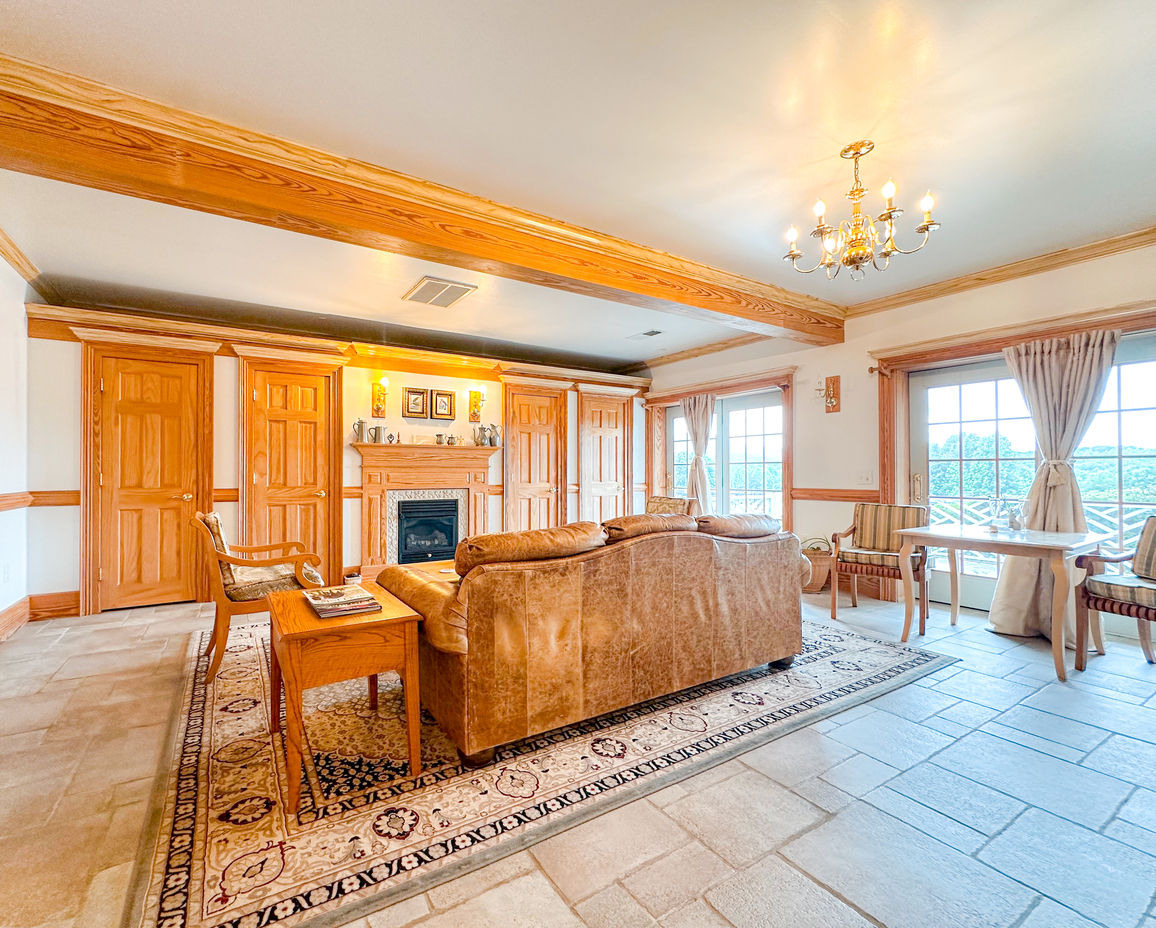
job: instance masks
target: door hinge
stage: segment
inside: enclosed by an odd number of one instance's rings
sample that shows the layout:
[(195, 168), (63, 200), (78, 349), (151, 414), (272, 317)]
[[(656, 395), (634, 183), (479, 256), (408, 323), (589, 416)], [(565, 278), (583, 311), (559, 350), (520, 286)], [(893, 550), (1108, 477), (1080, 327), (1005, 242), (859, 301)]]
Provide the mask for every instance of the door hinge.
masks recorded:
[(100, 379), (100, 392), (104, 392), (104, 379), (102, 376)]
[(98, 580), (102, 581), (103, 579), (103, 568), (98, 568)]
[(103, 487), (103, 473), (99, 473), (99, 485)]
[(255, 388), (253, 391), (253, 401), (256, 402), (258, 401), (258, 392)]

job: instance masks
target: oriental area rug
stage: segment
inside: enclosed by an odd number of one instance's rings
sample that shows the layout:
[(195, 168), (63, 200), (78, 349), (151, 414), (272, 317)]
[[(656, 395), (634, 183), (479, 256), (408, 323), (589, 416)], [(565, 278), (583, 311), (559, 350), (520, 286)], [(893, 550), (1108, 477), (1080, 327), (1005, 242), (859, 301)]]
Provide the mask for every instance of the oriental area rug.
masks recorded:
[(396, 674), (381, 674), (379, 709), (371, 712), (365, 679), (305, 691), (306, 741), (300, 810), (288, 811), (283, 734), (270, 735), (268, 624), (233, 627), (222, 666), (212, 686), (204, 685), (206, 633), (192, 636), (186, 685), (173, 724), (172, 751), (157, 782), (147, 850), (142, 855), (126, 922), (127, 928), (263, 928), (270, 925), (318, 927), (343, 923), (432, 887), (818, 720), (889, 692), (955, 660), (828, 626), (804, 623), (804, 650), (788, 670), (759, 668), (500, 748), (492, 764), (479, 770), (460, 767), (453, 744), (427, 714), (422, 721), (423, 775), (408, 775), (402, 690)]

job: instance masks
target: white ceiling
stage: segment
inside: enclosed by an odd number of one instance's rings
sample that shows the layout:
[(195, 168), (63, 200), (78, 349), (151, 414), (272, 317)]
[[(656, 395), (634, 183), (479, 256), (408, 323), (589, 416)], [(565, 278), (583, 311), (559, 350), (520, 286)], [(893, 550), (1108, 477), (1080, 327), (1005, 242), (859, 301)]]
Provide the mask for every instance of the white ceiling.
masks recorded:
[[(1156, 186), (1150, 179), (1156, 139), (1156, 4), (1149, 0), (830, 0), (810, 4), (745, 0), (578, 0), (560, 4), (532, 0), (355, 0), (303, 5), (268, 0), (143, 3), (138, 0), (4, 0), (0, 14), (0, 50), (228, 121), (386, 166), (824, 298), (851, 304), (976, 270), (1156, 224)], [(837, 156), (844, 144), (867, 136), (877, 144), (862, 166), (872, 212), (878, 212), (877, 190), (890, 175), (898, 183), (905, 248), (914, 243), (915, 204), (928, 187), (937, 194), (940, 229), (926, 250), (860, 282), (798, 276), (781, 259), (787, 225), (807, 226), (815, 196), (823, 196), (835, 218), (845, 215), (851, 167)], [(328, 242), (283, 246), (319, 263), (309, 300), (382, 307), (364, 283), (384, 267), (420, 265), (392, 257), (335, 257), (359, 253)], [(129, 264), (131, 257), (102, 255), (99, 240), (89, 246), (90, 273), (109, 274), (105, 257)], [(561, 315), (540, 313), (534, 331), (553, 331)], [(149, 235), (181, 221), (158, 213)], [(58, 273), (41, 234), (44, 270)], [(360, 263), (357, 280), (346, 280), (343, 262)], [(521, 305), (530, 317), (540, 305), (527, 294)], [(611, 316), (639, 312), (615, 306)]]
[[(484, 338), (621, 361), (636, 361), (736, 336), (736, 330), (716, 324), (582, 296), (356, 246), (12, 172), (0, 171), (0, 224), (36, 266), (75, 302), (100, 301), (106, 284), (354, 318)], [(424, 274), (478, 285), (478, 290), (447, 309), (405, 301), (401, 298)], [(638, 341), (629, 337), (656, 329), (663, 334)]]

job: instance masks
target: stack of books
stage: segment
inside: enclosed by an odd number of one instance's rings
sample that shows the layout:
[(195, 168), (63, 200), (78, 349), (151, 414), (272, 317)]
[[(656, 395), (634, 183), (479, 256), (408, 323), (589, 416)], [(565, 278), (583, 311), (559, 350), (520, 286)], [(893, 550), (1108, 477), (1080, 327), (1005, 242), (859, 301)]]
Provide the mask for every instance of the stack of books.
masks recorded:
[(381, 606), (373, 596), (360, 586), (351, 584), (304, 591), (305, 597), (320, 618), (334, 618), (381, 611)]

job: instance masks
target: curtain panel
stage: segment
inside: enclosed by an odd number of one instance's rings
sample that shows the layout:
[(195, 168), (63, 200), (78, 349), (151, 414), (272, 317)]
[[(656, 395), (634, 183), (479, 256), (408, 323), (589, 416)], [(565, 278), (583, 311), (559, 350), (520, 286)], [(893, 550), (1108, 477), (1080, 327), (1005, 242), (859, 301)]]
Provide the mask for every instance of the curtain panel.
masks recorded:
[(716, 402), (715, 394), (701, 394), (682, 398), (680, 406), (686, 423), (693, 451), (688, 478), (687, 497), (693, 500), (691, 514), (713, 514), (713, 495), (709, 482), (705, 459), (709, 443), (711, 426)]
[[(1043, 461), (1036, 474), (1024, 507), (1025, 527), (1030, 530), (1080, 533), (1088, 531), (1082, 499), (1072, 465), (1073, 456), (1093, 420), (1102, 399), (1114, 360), (1120, 331), (1096, 331), (1059, 338), (1042, 340), (1004, 349), (1004, 356), (1030, 411)], [(1051, 637), (1051, 608), (1053, 579), (1049, 568), (1037, 558), (1008, 557), (999, 576), (989, 617), (995, 631), (1010, 635)], [(1065, 640), (1074, 641), (1074, 608), (1069, 596)]]

